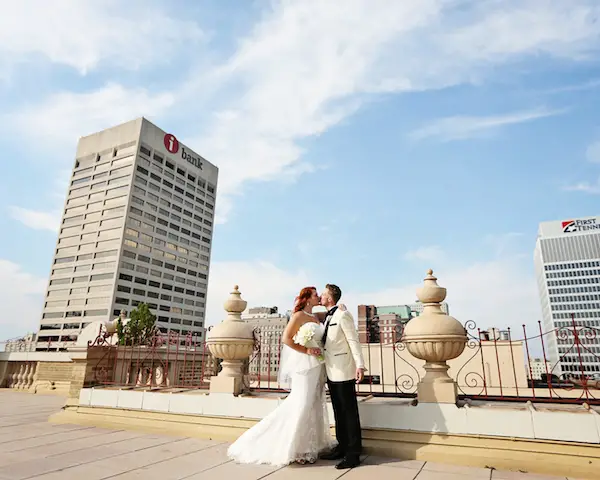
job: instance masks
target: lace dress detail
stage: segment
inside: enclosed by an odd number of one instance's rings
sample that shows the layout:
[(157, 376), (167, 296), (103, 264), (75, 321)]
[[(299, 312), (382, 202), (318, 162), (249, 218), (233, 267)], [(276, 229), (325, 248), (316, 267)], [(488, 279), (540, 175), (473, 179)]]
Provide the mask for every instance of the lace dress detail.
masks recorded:
[[(228, 448), (228, 457), (239, 463), (252, 464), (267, 464), (277, 466), (283, 466), (294, 462), (303, 463), (315, 463), (320, 453), (335, 446), (336, 442), (331, 436), (326, 402), (325, 389), (326, 377), (324, 364), (315, 361), (310, 368), (299, 368), (299, 372), (291, 373), (292, 392), (275, 410), (265, 417), (260, 422), (244, 433)], [(314, 339), (318, 341), (322, 338), (323, 327), (318, 324)]]

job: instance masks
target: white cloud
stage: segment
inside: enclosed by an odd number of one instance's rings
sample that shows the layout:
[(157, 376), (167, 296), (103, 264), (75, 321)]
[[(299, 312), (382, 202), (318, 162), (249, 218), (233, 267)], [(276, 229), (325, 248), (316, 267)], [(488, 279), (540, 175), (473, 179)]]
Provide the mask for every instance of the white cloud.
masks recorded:
[(57, 232), (60, 223), (61, 213), (60, 211), (50, 212), (31, 210), (19, 207), (11, 206), (9, 209), (9, 215), (14, 219), (35, 230), (46, 230), (54, 232)]
[[(474, 320), (481, 329), (493, 327), (503, 328), (511, 327), (514, 338), (522, 338), (522, 324), (527, 324), (529, 333), (536, 329), (541, 313), (539, 298), (532, 269), (525, 267), (521, 257), (503, 257), (494, 260), (453, 267), (441, 264), (439, 270), (432, 266), (440, 286), (447, 288), (447, 296), (446, 300), (449, 304), (451, 315), (464, 323), (468, 320)], [(412, 284), (394, 286), (383, 290), (370, 292), (350, 292), (343, 300), (355, 311), (356, 305), (361, 304), (387, 305), (413, 303), (416, 299), (416, 289), (422, 286), (422, 280), (416, 279)]]
[(494, 257), (499, 257), (515, 255), (516, 251), (516, 241), (517, 241), (523, 238), (523, 234), (518, 232), (508, 232), (510, 233), (498, 234), (490, 234), (484, 237), (484, 241), (493, 248)]
[(211, 266), (207, 299), (207, 325), (219, 324), (226, 316), (222, 303), (229, 298), (229, 294), (233, 289), (234, 285), (238, 285), (243, 299), (248, 302), (248, 308), (256, 306), (279, 306), (281, 311), (292, 308), (294, 299), (301, 288), (312, 284), (307, 273), (301, 270), (291, 272), (282, 269), (272, 263), (258, 260), (256, 261), (222, 262), (213, 262)]
[[(599, 10), (598, 5), (587, 1), (571, 2), (568, 7), (535, 0), (507, 2), (455, 3), (432, 0), (380, 1), (376, 10), (368, 0), (354, 0), (345, 2), (274, 2), (273, 8), (241, 43), (239, 48), (228, 62), (212, 72), (211, 81), (237, 86), (239, 94), (232, 95), (205, 134), (199, 135), (197, 143), (221, 168), (221, 194), (236, 193), (245, 181), (275, 179), (298, 163), (303, 153), (298, 141), (304, 138), (319, 135), (338, 124), (362, 106), (370, 94), (415, 91), (480, 81), (497, 65), (518, 60), (529, 54), (544, 54), (580, 58), (598, 46), (597, 35), (600, 28), (587, 17)], [(457, 117), (437, 126), (459, 137), (509, 124), (531, 120), (558, 113), (550, 110), (539, 110), (489, 118)], [(437, 133), (424, 130), (428, 137)]]
[(171, 14), (172, 9), (160, 9), (148, 2), (137, 0), (131, 0), (125, 3), (112, 0), (97, 2), (83, 2), (76, 0), (55, 0), (51, 2), (40, 0), (21, 0), (17, 2), (3, 3), (0, 18), (0, 72), (11, 69), (15, 64), (38, 61), (41, 57), (53, 62), (71, 67), (83, 74), (104, 64), (133, 70), (150, 63), (168, 63), (176, 50), (185, 45), (196, 44), (204, 37), (196, 23), (174, 19)]
[(600, 176), (596, 183), (584, 182), (580, 182), (573, 185), (570, 185), (563, 188), (566, 192), (567, 191), (581, 192), (596, 195), (600, 194)]
[[(595, 183), (584, 181), (563, 187), (564, 191), (580, 192), (595, 195), (600, 194), (600, 176)], [(590, 144), (587, 148), (585, 154), (586, 159), (588, 162), (600, 164), (600, 141), (597, 141)]]
[(44, 161), (48, 160), (48, 150), (53, 150), (56, 158), (64, 162), (64, 158), (72, 159), (75, 145), (78, 138), (105, 128), (129, 121), (136, 117), (158, 115), (173, 105), (175, 98), (171, 93), (150, 94), (145, 88), (128, 89), (118, 84), (110, 83), (97, 90), (84, 93), (60, 92), (52, 95), (41, 104), (33, 105), (22, 105), (19, 109), (0, 117), (0, 121), (4, 124), (5, 128), (13, 130), (24, 136), (30, 136), (34, 131), (37, 141), (31, 146), (45, 151)]
[[(597, 20), (600, 8), (596, 0), (579, 0), (566, 3), (543, 0), (524, 0), (506, 1), (492, 0), (483, 2), (473, 2), (470, 15), (463, 15), (464, 23), (459, 21), (459, 28), (443, 36), (447, 43), (447, 51), (466, 59), (479, 60), (491, 60), (495, 63), (500, 63), (511, 59), (512, 55), (543, 54), (574, 59), (583, 59), (598, 50), (597, 36), (599, 29)], [(456, 10), (461, 10), (464, 4), (459, 3)], [(477, 21), (468, 21), (474, 16)]]
[(540, 108), (527, 111), (513, 112), (508, 114), (492, 116), (454, 116), (437, 119), (426, 125), (410, 133), (409, 137), (414, 140), (422, 140), (430, 138), (438, 138), (443, 141), (462, 140), (482, 135), (498, 129), (504, 126), (533, 121), (538, 119), (561, 114), (565, 110), (552, 110), (544, 108)]
[[(535, 328), (540, 317), (539, 298), (532, 269), (525, 264), (520, 256), (503, 256), (494, 260), (469, 264), (463, 266), (451, 265), (444, 261), (433, 262), (431, 266), (439, 279), (438, 284), (448, 289), (447, 301), (450, 306), (451, 314), (464, 323), (468, 320), (474, 320), (482, 330), (493, 326), (501, 328), (510, 327), (515, 338), (522, 338), (522, 323), (527, 324), (530, 332)], [(222, 305), (235, 284), (239, 285), (242, 296), (248, 303), (248, 307), (257, 306), (279, 306), (281, 312), (291, 308), (294, 297), (301, 288), (308, 285), (319, 285), (317, 273), (287, 271), (271, 263), (255, 261), (251, 262), (216, 262), (212, 267), (209, 289), (207, 325), (218, 323), (226, 317)], [(416, 289), (420, 287), (428, 265), (421, 277), (409, 282), (390, 286), (381, 290), (361, 291), (346, 289), (342, 300), (356, 317), (356, 309), (359, 304), (387, 305), (413, 303), (416, 299)]]
[(589, 162), (596, 163), (600, 163), (600, 141), (593, 143), (587, 147), (586, 152), (586, 158)]
[(595, 79), (583, 83), (577, 84), (567, 85), (560, 87), (553, 88), (542, 91), (541, 93), (548, 94), (553, 94), (568, 93), (576, 91), (581, 91), (595, 89), (600, 87), (600, 79)]
[(404, 256), (405, 259), (413, 261), (436, 261), (441, 259), (445, 255), (441, 247), (436, 245), (432, 246), (423, 246), (411, 251), (407, 252)]
[[(144, 114), (158, 115), (170, 106), (179, 106), (178, 115), (188, 132), (186, 142), (220, 167), (219, 221), (225, 221), (233, 203), (230, 195), (241, 194), (245, 182), (295, 178), (316, 168), (302, 163), (303, 139), (317, 136), (340, 124), (376, 94), (419, 91), (469, 83), (479, 83), (496, 74), (498, 68), (536, 54), (580, 60), (599, 48), (600, 22), (595, 22), (600, 6), (592, 0), (572, 0), (568, 5), (542, 0), (524, 0), (473, 2), (448, 2), (441, 0), (380, 0), (374, 9), (370, 0), (337, 2), (283, 0), (272, 2), (230, 58), (210, 68), (202, 55), (194, 59), (192, 78), (183, 79), (176, 96), (110, 85), (100, 91), (84, 94), (64, 93), (53, 97), (39, 107), (20, 108), (3, 122), (16, 125), (23, 131), (43, 134), (35, 139), (43, 149), (61, 142), (72, 146), (78, 136)], [(82, 19), (73, 33), (60, 30), (57, 37), (39, 39), (38, 31), (50, 29), (33, 27), (33, 41), (56, 49), (53, 57), (83, 71), (105, 59), (117, 64), (134, 56), (166, 58), (190, 35), (196, 40), (200, 34), (191, 24), (178, 23), (139, 2), (119, 13), (111, 10), (124, 8), (121, 3), (112, 1), (101, 12), (84, 2), (61, 3), (47, 18), (56, 15)], [(548, 109), (494, 117), (455, 117), (427, 127), (420, 135), (460, 137), (556, 113)], [(203, 100), (216, 107), (209, 118), (199, 118)], [(22, 39), (31, 32), (19, 33), (17, 45), (30, 45)], [(127, 31), (125, 44), (119, 35), (105, 32)], [(38, 14), (52, 8), (40, 3)], [(140, 5), (138, 16), (129, 15)]]
[[(11, 218), (35, 230), (42, 230), (54, 232), (58, 232), (61, 218), (61, 212), (64, 201), (65, 192), (70, 184), (70, 170), (60, 170), (54, 182), (54, 188), (50, 193), (48, 202), (43, 205), (47, 208), (43, 210), (32, 209), (15, 206), (8, 206), (8, 213)], [(49, 209), (49, 204), (57, 206), (53, 209)]]
[(0, 317), (0, 341), (21, 336), (28, 332), (37, 331), (42, 307), (42, 300), (47, 280), (23, 271), (19, 265), (4, 259), (0, 259), (0, 305), (2, 305), (2, 313)]

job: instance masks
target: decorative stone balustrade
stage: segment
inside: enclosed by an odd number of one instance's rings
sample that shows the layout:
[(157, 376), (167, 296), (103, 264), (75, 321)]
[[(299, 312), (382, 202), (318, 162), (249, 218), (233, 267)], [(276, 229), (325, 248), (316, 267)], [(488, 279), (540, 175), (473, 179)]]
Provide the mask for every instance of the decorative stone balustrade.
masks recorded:
[(34, 386), (36, 380), (38, 362), (11, 362), (5, 375), (3, 383), (6, 388), (21, 390), (28, 390)]

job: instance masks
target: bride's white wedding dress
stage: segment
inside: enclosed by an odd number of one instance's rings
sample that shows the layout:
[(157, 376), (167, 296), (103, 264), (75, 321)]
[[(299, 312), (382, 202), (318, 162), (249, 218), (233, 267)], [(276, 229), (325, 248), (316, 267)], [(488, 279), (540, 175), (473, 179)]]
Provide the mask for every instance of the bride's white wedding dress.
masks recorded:
[[(294, 462), (315, 462), (320, 452), (333, 448), (337, 442), (331, 437), (324, 389), (326, 377), (324, 364), (315, 357), (300, 353), (284, 345), (281, 355), (279, 378), (281, 382), (291, 382), (291, 393), (276, 409), (243, 434), (228, 448), (228, 457), (239, 463), (252, 464), (267, 464), (277, 466), (287, 465)], [(313, 339), (320, 344), (324, 331), (323, 326), (315, 322)]]

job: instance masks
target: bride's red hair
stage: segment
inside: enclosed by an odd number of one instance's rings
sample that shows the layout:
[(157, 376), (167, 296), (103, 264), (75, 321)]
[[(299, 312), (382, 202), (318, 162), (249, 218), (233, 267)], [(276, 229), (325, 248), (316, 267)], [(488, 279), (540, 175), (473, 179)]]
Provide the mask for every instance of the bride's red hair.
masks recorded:
[(296, 298), (294, 309), (294, 313), (304, 310), (309, 300), (312, 296), (313, 292), (316, 292), (316, 287), (310, 286), (308, 287), (304, 287)]

